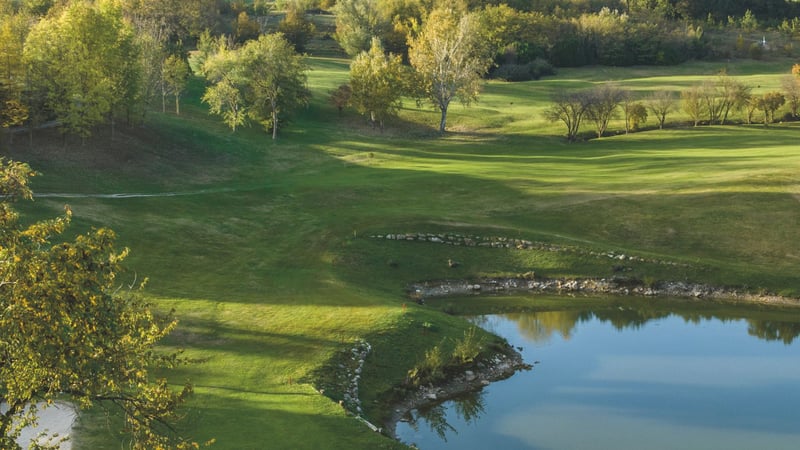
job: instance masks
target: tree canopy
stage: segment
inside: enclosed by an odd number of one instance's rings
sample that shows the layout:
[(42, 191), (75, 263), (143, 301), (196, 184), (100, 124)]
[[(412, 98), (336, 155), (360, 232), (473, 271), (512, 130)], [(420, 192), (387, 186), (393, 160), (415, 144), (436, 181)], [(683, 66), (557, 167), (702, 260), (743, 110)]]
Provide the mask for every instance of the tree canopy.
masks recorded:
[(153, 380), (150, 374), (150, 368), (171, 366), (179, 362), (177, 354), (160, 354), (154, 346), (177, 325), (171, 314), (159, 315), (139, 296), (130, 281), (117, 279), (123, 271), (122, 262), (129, 251), (115, 249), (115, 234), (109, 229), (96, 229), (68, 241), (61, 238), (71, 219), (69, 207), (63, 216), (23, 226), (13, 206), (15, 202), (33, 198), (27, 182), (34, 173), (27, 164), (0, 159), (0, 324), (0, 399), (5, 405), (0, 416), (0, 449), (19, 448), (15, 440), (22, 428), (36, 423), (37, 404), (48, 404), (58, 398), (67, 397), (83, 408), (99, 402), (117, 405), (125, 412), (125, 429), (130, 433), (134, 449), (170, 448), (190, 448), (193, 444), (172, 432), (170, 424), (177, 419), (176, 409), (192, 391), (189, 385), (177, 392), (171, 390), (164, 379)]
[(379, 38), (373, 38), (369, 52), (362, 52), (355, 57), (350, 67), (350, 78), (351, 96), (349, 100), (358, 111), (363, 114), (369, 114), (370, 120), (373, 124), (378, 123), (382, 128), (385, 119), (396, 112), (401, 104), (400, 100), (405, 90), (403, 86), (405, 82), (405, 70), (399, 55), (385, 54)]
[(445, 6), (433, 10), (428, 16), (420, 32), (409, 40), (409, 59), (419, 78), (421, 94), (430, 100), (441, 113), (439, 131), (444, 132), (446, 127), (447, 111), (453, 99), (458, 98), (462, 103), (467, 104), (476, 99), (481, 88), (481, 78), (487, 71), (491, 63), (478, 32), (478, 21), (475, 15), (454, 7)]
[(307, 103), (310, 94), (306, 86), (306, 64), (303, 57), (296, 52), (293, 45), (279, 33), (260, 36), (258, 40), (249, 41), (239, 49), (228, 49), (223, 46), (205, 61), (203, 68), (206, 77), (211, 83), (203, 97), (203, 101), (210, 105), (212, 113), (222, 115), (226, 123), (235, 131), (237, 126), (245, 124), (250, 119), (262, 124), (267, 130), (271, 129), (273, 140), (277, 137), (279, 122), (285, 115), (294, 109)]

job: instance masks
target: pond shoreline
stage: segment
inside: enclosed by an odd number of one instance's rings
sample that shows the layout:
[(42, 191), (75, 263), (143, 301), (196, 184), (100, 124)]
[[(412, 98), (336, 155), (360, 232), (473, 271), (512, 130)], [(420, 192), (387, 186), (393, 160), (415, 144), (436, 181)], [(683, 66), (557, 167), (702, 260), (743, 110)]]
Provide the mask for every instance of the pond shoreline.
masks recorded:
[(396, 435), (396, 425), (413, 410), (430, 406), (446, 401), (467, 393), (478, 391), (494, 382), (509, 378), (519, 371), (532, 369), (531, 365), (524, 362), (522, 355), (512, 347), (508, 346), (504, 352), (498, 352), (481, 362), (450, 377), (441, 384), (422, 386), (415, 391), (406, 395), (399, 401), (393, 404), (389, 418), (384, 422), (383, 432), (394, 439), (399, 439)]
[(774, 305), (793, 306), (800, 306), (800, 299), (787, 297), (768, 293), (754, 293), (741, 289), (728, 288), (696, 283), (670, 281), (647, 283), (640, 280), (622, 277), (604, 278), (542, 278), (531, 273), (516, 277), (490, 277), (471, 280), (437, 280), (414, 283), (407, 288), (409, 296), (422, 303), (427, 298), (435, 298), (453, 296), (467, 296), (524, 292), (533, 293), (576, 294), (601, 294), (644, 297), (674, 297), (736, 301)]

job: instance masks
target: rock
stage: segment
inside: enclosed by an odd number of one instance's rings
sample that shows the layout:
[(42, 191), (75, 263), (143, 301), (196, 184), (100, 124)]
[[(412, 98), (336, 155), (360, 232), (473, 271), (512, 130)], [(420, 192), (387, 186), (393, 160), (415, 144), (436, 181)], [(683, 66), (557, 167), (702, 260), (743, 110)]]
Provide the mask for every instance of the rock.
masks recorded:
[(425, 394), (425, 398), (429, 400), (437, 400), (437, 396), (436, 394), (431, 392), (432, 393), (429, 393)]
[(467, 381), (471, 381), (475, 380), (476, 376), (475, 376), (474, 372), (468, 370), (468, 371), (465, 372), (465, 377)]

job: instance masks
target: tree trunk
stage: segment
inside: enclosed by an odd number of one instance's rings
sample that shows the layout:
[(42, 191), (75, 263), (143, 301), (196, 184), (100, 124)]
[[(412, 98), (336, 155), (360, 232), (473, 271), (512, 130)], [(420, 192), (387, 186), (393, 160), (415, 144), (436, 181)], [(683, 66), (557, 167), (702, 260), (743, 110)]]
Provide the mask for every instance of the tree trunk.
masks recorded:
[(272, 138), (274, 141), (277, 137), (278, 121), (278, 115), (277, 106), (275, 101), (273, 101), (272, 104), (272, 119), (273, 125), (272, 134)]
[(180, 115), (180, 105), (179, 96), (177, 95), (175, 95), (175, 101), (176, 115)]
[(441, 106), (441, 116), (439, 128), (439, 132), (441, 133), (445, 133), (446, 122), (447, 112), (447, 106), (443, 106), (442, 108)]

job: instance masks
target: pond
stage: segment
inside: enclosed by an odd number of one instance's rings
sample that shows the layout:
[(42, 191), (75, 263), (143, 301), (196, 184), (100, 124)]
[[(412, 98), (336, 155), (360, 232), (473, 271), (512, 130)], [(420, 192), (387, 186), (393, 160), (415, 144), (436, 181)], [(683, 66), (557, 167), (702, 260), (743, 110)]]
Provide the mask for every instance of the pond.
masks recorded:
[(679, 449), (696, 448), (755, 449), (796, 449), (800, 438), (800, 346), (794, 339), (800, 334), (799, 313), (769, 313), (757, 308), (719, 307), (722, 312), (694, 311), (684, 305), (678, 310), (652, 307), (652, 301), (640, 301), (640, 305), (630, 302), (611, 305), (603, 301), (598, 308), (491, 315), (471, 318), (476, 324), (503, 337), (521, 349), (526, 362), (535, 364), (533, 369), (491, 385), (479, 391), (425, 410), (415, 410), (396, 427), (399, 440), (423, 449)]

